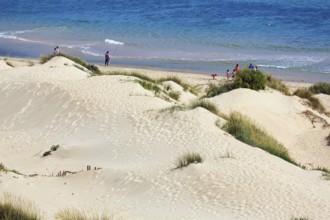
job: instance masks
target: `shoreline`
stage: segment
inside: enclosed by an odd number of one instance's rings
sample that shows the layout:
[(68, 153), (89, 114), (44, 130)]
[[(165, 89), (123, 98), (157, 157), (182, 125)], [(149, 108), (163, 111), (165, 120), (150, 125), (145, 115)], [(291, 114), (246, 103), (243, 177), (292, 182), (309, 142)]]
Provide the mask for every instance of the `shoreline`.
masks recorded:
[[(177, 73), (189, 75), (189, 74), (206, 76), (211, 79), (211, 73), (207, 73), (204, 71), (192, 71), (187, 69), (183, 69), (163, 68), (159, 66), (150, 66), (146, 65), (142, 62), (135, 65), (131, 64), (119, 64), (115, 62), (111, 61), (109, 66), (105, 67), (103, 63), (103, 57), (101, 62), (94, 59), (90, 60), (89, 61), (88, 56), (84, 56), (72, 55), (73, 56), (83, 60), (89, 63), (96, 65), (105, 71), (110, 71), (115, 68), (116, 70), (120, 69), (132, 71), (146, 71), (150, 72), (151, 71), (162, 72), (168, 74), (172, 73), (175, 74)], [(299, 73), (295, 73), (288, 75), (283, 75), (283, 73), (279, 74), (274, 73), (270, 73), (262, 68), (261, 70), (265, 73), (273, 76), (287, 83), (297, 83), (312, 84), (320, 82), (330, 83), (330, 74), (317, 74), (303, 73), (305, 72)], [(17, 56), (6, 56), (0, 55), (0, 59), (8, 59), (32, 61), (36, 63), (40, 60), (40, 58), (29, 56), (31, 57)], [(217, 77), (221, 77), (225, 78), (225, 71), (222, 73), (216, 73)], [(326, 80), (311, 79), (316, 76), (322, 77)], [(304, 75), (305, 77), (301, 79), (297, 79)], [(48, 56), (46, 55), (40, 55), (43, 56)], [(113, 59), (116, 60), (115, 56)], [(69, 54), (69, 53), (63, 52)]]

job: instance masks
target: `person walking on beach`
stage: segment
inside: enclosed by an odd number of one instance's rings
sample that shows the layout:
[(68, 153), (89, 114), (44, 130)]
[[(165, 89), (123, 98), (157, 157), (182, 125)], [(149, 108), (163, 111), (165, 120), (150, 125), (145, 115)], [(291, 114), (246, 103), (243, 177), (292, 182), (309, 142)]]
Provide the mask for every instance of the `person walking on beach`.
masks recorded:
[(109, 64), (110, 59), (109, 52), (108, 50), (105, 55), (105, 66), (108, 66)]

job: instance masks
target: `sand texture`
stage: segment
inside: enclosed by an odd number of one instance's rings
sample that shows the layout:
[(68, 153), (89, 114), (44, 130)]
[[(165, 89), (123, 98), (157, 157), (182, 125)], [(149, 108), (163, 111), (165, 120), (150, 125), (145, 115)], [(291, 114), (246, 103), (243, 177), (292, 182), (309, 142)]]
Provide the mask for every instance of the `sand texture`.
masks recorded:
[[(225, 120), (203, 108), (173, 112), (164, 110), (176, 105), (187, 104), (198, 98), (174, 82), (166, 82), (176, 91), (181, 92), (181, 99), (170, 102), (160, 98), (136, 82), (137, 77), (118, 75), (92, 76), (82, 67), (63, 57), (57, 57), (44, 64), (8, 66), (4, 60), (0, 60), (0, 162), (10, 169), (14, 169), (25, 175), (0, 171), (0, 193), (5, 192), (21, 196), (34, 202), (42, 211), (43, 219), (52, 219), (61, 208), (74, 207), (82, 209), (106, 210), (123, 219), (289, 219), (304, 217), (310, 219), (330, 219), (330, 181), (325, 180), (321, 171), (310, 169), (319, 167), (330, 168), (330, 147), (325, 139), (330, 133), (330, 118), (313, 110), (297, 96), (286, 96), (272, 89), (257, 91), (239, 89), (208, 99), (224, 114), (237, 111), (250, 118), (284, 145), (295, 160), (311, 170), (305, 170), (257, 148), (244, 144), (216, 126), (217, 120), (225, 124)], [(164, 72), (156, 70), (136, 70), (142, 73), (156, 78), (166, 75), (178, 75), (185, 81), (202, 89), (213, 81), (206, 75)], [(200, 153), (204, 162), (176, 170), (176, 159), (188, 152)], [(311, 121), (303, 112), (308, 111), (320, 120)], [(320, 98), (329, 109), (329, 96), (323, 95)], [(54, 145), (60, 146), (48, 156), (42, 156)], [(61, 171), (69, 171), (63, 176), (56, 176)], [(119, 70), (108, 66), (106, 70)], [(225, 81), (223, 77), (215, 81)]]

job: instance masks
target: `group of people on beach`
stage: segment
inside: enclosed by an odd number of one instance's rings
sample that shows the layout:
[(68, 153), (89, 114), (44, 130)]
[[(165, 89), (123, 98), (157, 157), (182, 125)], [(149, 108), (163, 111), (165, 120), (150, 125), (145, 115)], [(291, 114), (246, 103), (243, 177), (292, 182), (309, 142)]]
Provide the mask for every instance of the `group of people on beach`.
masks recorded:
[[(227, 69), (226, 75), (228, 81), (231, 77), (232, 79), (235, 78), (237, 72), (239, 72), (241, 68), (240, 68), (239, 64), (236, 64), (235, 68), (234, 68), (231, 73), (229, 69)], [(258, 69), (257, 65), (253, 65), (251, 62), (248, 68), (251, 69), (253, 69), (255, 71), (259, 70)]]

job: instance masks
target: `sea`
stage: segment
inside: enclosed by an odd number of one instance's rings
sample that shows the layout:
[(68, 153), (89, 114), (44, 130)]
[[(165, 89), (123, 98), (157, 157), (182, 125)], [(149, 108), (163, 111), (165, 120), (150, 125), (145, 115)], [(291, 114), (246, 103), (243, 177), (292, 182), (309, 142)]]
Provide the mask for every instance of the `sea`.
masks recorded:
[(232, 70), (237, 63), (243, 68), (252, 63), (265, 72), (287, 81), (330, 82), (330, 0), (133, 0), (41, 0), (0, 0), (0, 56), (37, 58), (52, 53), (54, 47), (59, 46), (61, 51), (94, 63), (103, 64), (105, 51), (109, 51), (112, 57), (110, 65), (160, 69), (176, 71), (223, 75), (227, 69)]

